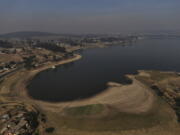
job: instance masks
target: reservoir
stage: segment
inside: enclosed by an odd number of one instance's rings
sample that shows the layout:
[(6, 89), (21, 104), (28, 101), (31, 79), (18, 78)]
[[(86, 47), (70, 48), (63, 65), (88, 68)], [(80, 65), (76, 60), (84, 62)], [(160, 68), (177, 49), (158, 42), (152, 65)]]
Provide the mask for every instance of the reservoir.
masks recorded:
[(53, 102), (70, 101), (90, 97), (101, 92), (107, 88), (107, 82), (118, 82), (123, 83), (127, 82), (124, 76), (126, 74), (133, 74), (137, 73), (137, 70), (155, 70), (172, 71), (176, 71), (180, 72), (180, 39), (176, 38), (170, 38), (168, 39), (143, 39), (128, 45), (127, 46), (117, 45), (104, 48), (99, 48), (87, 49), (79, 52), (82, 57), (80, 60), (70, 63), (63, 65), (58, 66), (57, 68), (44, 71), (40, 73), (33, 79), (28, 87), (28, 92), (31, 97), (38, 100), (48, 101)]

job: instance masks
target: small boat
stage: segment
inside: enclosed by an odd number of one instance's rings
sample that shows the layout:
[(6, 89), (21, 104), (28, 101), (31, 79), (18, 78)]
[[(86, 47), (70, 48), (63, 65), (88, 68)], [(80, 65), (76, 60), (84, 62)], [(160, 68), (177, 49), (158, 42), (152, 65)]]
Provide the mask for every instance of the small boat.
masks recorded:
[(53, 66), (50, 68), (54, 69), (57, 67)]

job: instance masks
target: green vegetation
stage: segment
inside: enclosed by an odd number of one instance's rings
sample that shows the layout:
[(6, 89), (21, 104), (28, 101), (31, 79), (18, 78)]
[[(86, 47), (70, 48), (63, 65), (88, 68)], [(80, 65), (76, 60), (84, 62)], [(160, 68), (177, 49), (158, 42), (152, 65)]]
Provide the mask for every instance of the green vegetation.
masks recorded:
[(32, 56), (28, 57), (24, 57), (23, 60), (24, 58), (25, 68), (30, 69), (33, 67), (35, 59), (36, 59), (36, 56)]
[(40, 135), (39, 130), (37, 128), (34, 134), (35, 135)]
[(176, 114), (178, 118), (178, 122), (180, 122), (180, 98), (176, 98), (175, 101), (176, 103), (174, 108), (176, 112)]
[(89, 105), (77, 107), (66, 108), (65, 111), (66, 114), (72, 116), (80, 116), (93, 115), (101, 113), (104, 109), (104, 106), (101, 104), (91, 104), (93, 105)]
[(48, 133), (50, 133), (54, 132), (55, 128), (53, 127), (49, 127), (44, 130)]
[[(168, 122), (172, 120), (174, 116), (171, 115), (168, 109), (170, 107), (160, 98), (156, 101), (157, 103), (151, 111), (147, 113), (136, 114), (119, 112), (117, 109), (113, 108), (106, 108), (106, 110), (104, 110), (104, 106), (100, 104), (95, 104), (86, 106), (69, 108), (65, 109), (65, 111), (67, 115), (59, 117), (57, 123), (58, 123), (57, 127), (66, 127), (74, 129), (90, 131), (113, 131), (128, 130), (146, 128), (150, 128), (159, 125), (166, 125), (167, 123)], [(105, 112), (105, 115), (96, 115), (98, 114), (103, 112), (101, 111)], [(53, 116), (56, 114), (49, 114)], [(109, 111), (106, 113), (107, 109)], [(86, 116), (87, 117), (82, 117), (82, 116)], [(77, 124), (77, 123), (81, 123), (82, 124)], [(91, 117), (94, 116), (96, 117)]]

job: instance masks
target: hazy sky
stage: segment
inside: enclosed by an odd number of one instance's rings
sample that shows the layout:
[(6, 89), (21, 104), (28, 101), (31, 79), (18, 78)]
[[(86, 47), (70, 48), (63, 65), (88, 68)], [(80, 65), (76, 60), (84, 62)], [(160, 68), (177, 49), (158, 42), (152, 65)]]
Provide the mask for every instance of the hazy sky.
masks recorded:
[(0, 0), (0, 33), (4, 33), (16, 31), (43, 31), (61, 33), (115, 33), (147, 31), (162, 30), (171, 30), (180, 29), (180, 0)]

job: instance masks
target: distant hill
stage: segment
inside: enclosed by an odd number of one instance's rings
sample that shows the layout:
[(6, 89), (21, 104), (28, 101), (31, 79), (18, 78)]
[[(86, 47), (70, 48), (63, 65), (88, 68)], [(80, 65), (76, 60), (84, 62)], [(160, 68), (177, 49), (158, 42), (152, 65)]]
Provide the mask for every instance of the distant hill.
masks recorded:
[(58, 34), (53, 33), (43, 32), (29, 31), (23, 31), (21, 32), (16, 32), (4, 34), (0, 35), (0, 38), (27, 38), (38, 37), (53, 36), (58, 36)]

